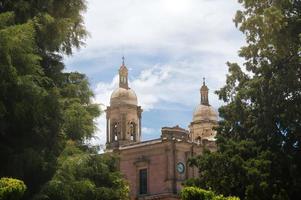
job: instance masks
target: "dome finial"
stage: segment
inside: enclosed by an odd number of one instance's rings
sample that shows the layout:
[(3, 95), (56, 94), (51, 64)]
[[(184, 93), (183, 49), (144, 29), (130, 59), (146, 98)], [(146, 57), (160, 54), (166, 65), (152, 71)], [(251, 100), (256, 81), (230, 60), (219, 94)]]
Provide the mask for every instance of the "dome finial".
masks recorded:
[(206, 85), (205, 81), (205, 77), (203, 77), (203, 85), (200, 90), (201, 94), (201, 104), (204, 105), (209, 105), (208, 92), (209, 90), (207, 86)]
[(119, 73), (119, 87), (127, 89), (129, 88), (128, 85), (128, 71), (125, 65), (125, 61), (124, 61), (125, 59), (123, 55), (122, 60), (122, 65), (120, 66)]
[(126, 57), (122, 56), (122, 66), (125, 66), (125, 58)]

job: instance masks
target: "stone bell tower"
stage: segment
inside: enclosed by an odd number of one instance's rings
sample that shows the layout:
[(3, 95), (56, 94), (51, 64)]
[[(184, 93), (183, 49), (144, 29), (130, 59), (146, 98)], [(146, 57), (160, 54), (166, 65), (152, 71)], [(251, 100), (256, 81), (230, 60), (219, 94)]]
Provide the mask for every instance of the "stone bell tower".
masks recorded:
[(215, 140), (216, 132), (216, 131), (212, 129), (217, 125), (218, 117), (218, 115), (214, 109), (209, 103), (209, 101), (208, 94), (209, 90), (205, 82), (205, 78), (204, 77), (203, 84), (200, 89), (200, 93), (201, 99), (200, 103), (196, 108), (193, 114), (193, 119), (189, 126), (190, 130), (190, 137), (193, 142), (195, 142), (199, 143), (205, 141), (203, 140), (213, 141)]
[(122, 145), (134, 143), (139, 143), (141, 140), (141, 116), (142, 110), (140, 106), (138, 106), (137, 97), (135, 93), (128, 85), (128, 70), (124, 62), (124, 56), (121, 67), (120, 65), (119, 74), (119, 87), (113, 91), (111, 95), (110, 102), (110, 106), (108, 106), (106, 110), (107, 128), (107, 140), (106, 145), (107, 149), (115, 149)]

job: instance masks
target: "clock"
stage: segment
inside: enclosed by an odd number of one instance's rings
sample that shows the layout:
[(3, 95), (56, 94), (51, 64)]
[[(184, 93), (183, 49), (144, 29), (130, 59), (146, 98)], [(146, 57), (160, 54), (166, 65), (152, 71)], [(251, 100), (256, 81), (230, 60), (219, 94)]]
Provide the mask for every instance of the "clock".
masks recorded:
[(185, 169), (185, 167), (183, 163), (182, 162), (178, 162), (180, 163), (177, 163), (176, 168), (177, 170), (180, 174), (184, 173)]

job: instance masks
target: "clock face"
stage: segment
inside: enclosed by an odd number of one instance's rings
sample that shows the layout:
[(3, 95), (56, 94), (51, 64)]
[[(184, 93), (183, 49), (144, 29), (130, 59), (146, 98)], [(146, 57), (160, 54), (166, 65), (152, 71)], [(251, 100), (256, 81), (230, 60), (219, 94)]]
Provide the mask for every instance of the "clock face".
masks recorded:
[(183, 163), (181, 162), (179, 162), (176, 166), (177, 171), (180, 173), (184, 173), (185, 169), (185, 167)]

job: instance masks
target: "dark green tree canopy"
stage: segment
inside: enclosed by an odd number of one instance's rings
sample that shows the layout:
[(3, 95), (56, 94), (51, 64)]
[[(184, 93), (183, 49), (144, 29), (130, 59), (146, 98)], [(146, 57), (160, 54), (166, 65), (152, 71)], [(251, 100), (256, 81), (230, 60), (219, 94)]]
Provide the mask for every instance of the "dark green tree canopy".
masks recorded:
[(64, 150), (58, 158), (58, 168), (52, 179), (43, 187), (39, 195), (36, 196), (36, 200), (48, 199), (57, 200), (73, 200), (79, 199), (83, 200), (85, 199), (89, 200), (91, 199), (100, 200), (104, 199), (109, 200), (124, 200), (128, 199), (129, 189), (128, 185), (123, 179), (117, 167), (117, 158), (109, 154), (103, 154), (101, 155), (88, 153), (84, 150), (80, 148), (72, 141), (68, 141)]
[(74, 47), (78, 48), (83, 44), (83, 39), (88, 35), (84, 25), (82, 14), (86, 9), (86, 0), (29, 0), (31, 1), (23, 0), (2, 0), (0, 4), (0, 13), (9, 12), (14, 12), (16, 24), (20, 24), (27, 23), (29, 19), (34, 21), (35, 29), (37, 32), (36, 37), (36, 41), (40, 51), (45, 53), (62, 52), (60, 53), (72, 54), (72, 48)]
[(227, 103), (218, 110), (222, 119), (219, 124), (217, 142), (219, 151), (212, 153), (208, 152), (202, 157), (195, 159), (191, 162), (200, 168), (200, 178), (195, 183), (206, 188), (211, 188), (219, 193), (238, 196), (242, 199), (297, 199), (301, 188), (301, 77), (301, 2), (286, 0), (273, 1), (263, 0), (258, 1), (252, 0), (239, 0), (243, 8), (237, 12), (234, 21), (241, 31), (245, 34), (247, 45), (241, 48), (239, 55), (245, 59), (243, 66), (233, 63), (228, 63), (229, 71), (225, 86), (218, 91), (219, 98)]
[[(42, 186), (49, 181), (58, 168), (57, 159), (66, 145), (66, 141), (71, 139), (79, 146), (83, 146), (85, 141), (93, 136), (96, 129), (94, 121), (100, 113), (98, 106), (92, 102), (93, 93), (90, 88), (87, 78), (84, 74), (73, 72), (68, 73), (64, 72), (64, 64), (62, 60), (62, 55), (71, 55), (74, 49), (79, 48), (83, 45), (87, 32), (84, 26), (82, 14), (86, 8), (86, 2), (82, 0), (1, 0), (0, 5), (0, 107), (0, 156), (1, 160), (0, 171), (0, 177), (14, 177), (24, 181), (28, 189), (25, 193), (24, 199), (30, 199), (39, 192)], [(88, 147), (86, 154), (90, 154)]]

